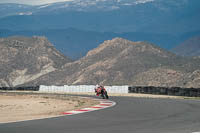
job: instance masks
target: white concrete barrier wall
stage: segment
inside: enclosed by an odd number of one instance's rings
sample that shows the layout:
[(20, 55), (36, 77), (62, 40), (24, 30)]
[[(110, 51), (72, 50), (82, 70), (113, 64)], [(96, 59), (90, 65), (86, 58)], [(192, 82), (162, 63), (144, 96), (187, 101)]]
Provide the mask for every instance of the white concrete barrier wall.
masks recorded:
[[(48, 86), (40, 85), (39, 91), (44, 92), (72, 92), (76, 93), (81, 92), (94, 92), (95, 85), (72, 85), (56, 86)], [(104, 86), (106, 89), (108, 93), (128, 93), (128, 86)]]

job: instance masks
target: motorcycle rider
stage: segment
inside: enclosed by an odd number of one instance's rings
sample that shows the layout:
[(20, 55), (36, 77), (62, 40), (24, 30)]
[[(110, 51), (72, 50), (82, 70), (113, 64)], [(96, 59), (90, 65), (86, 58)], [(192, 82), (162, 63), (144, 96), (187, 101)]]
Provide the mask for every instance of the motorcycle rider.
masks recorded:
[(101, 87), (100, 86), (98, 83), (95, 87), (95, 90), (99, 88), (97, 87)]
[(102, 95), (104, 93), (105, 89), (103, 85), (100, 85)]
[(104, 86), (102, 85), (97, 84), (95, 87), (95, 92), (98, 97), (100, 93), (103, 97), (103, 94), (105, 90)]
[(99, 96), (99, 95), (101, 91), (100, 85), (98, 84), (97, 84), (94, 89), (97, 96)]

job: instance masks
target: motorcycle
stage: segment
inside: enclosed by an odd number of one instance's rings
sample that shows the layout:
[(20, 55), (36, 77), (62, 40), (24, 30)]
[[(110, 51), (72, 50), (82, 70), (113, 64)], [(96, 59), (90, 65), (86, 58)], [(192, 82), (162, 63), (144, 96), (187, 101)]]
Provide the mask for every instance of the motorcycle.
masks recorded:
[(108, 93), (107, 92), (105, 88), (103, 87), (97, 87), (99, 88), (95, 88), (95, 92), (98, 97), (99, 95), (104, 99), (109, 99)]

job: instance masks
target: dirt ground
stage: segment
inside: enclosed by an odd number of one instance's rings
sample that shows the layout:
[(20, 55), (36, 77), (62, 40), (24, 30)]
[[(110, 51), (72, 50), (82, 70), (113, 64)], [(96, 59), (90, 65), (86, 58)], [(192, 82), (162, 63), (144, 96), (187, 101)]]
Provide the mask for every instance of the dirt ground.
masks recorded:
[(30, 94), (4, 93), (0, 93), (0, 123), (18, 121), (35, 119), (53, 117), (57, 116), (62, 115), (61, 112), (88, 107), (98, 104), (98, 102), (90, 99), (81, 98), (79, 97), (75, 97), (64, 95), (54, 95)]

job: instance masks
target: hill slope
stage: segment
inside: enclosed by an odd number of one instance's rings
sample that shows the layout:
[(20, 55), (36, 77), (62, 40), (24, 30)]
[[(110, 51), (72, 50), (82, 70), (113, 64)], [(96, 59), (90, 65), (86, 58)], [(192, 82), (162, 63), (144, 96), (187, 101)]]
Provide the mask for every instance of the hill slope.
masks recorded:
[(17, 37), (1, 38), (0, 39), (0, 71), (1, 69), (0, 76), (0, 86), (17, 86), (36, 79), (43, 75), (56, 70), (62, 67), (65, 63), (70, 62), (71, 62), (71, 60), (64, 56), (55, 49), (51, 43), (49, 43), (47, 39), (43, 37), (36, 37), (36, 36), (31, 38), (23, 37), (15, 36)]
[[(165, 51), (149, 43), (145, 42), (133, 42), (120, 38), (114, 38), (114, 39), (106, 41), (98, 47), (88, 52), (86, 56), (77, 61), (67, 64), (60, 70), (52, 72), (26, 85), (40, 84), (53, 85), (76, 84), (94, 84), (101, 83), (105, 85), (121, 85), (125, 84), (132, 85), (140, 85), (145, 86), (149, 85), (160, 86), (189, 86), (189, 81), (191, 81), (191, 74), (195, 71), (199, 69), (200, 61), (199, 59), (184, 58), (176, 56), (173, 54)], [(198, 79), (198, 74), (196, 74), (196, 79)]]

